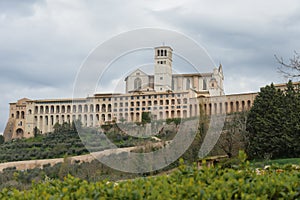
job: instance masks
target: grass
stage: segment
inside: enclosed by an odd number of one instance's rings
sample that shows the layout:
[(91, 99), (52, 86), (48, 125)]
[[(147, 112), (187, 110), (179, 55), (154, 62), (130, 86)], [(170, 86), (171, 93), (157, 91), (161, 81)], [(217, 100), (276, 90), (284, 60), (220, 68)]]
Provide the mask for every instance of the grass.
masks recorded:
[(255, 161), (251, 162), (251, 166), (252, 165), (255, 167), (262, 167), (268, 165), (282, 165), (293, 164), (300, 165), (300, 158), (285, 158), (287, 159), (283, 159), (267, 160), (263, 160)]

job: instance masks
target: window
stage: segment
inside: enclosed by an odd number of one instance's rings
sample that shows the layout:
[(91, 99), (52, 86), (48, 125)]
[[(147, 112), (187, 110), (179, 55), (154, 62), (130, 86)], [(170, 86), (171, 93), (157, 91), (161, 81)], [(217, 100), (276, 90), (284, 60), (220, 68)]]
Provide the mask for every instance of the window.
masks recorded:
[(163, 80), (163, 77), (160, 77), (160, 80)]
[(207, 90), (207, 86), (206, 81), (207, 80), (203, 79), (203, 90)]
[(141, 86), (142, 82), (140, 78), (136, 78), (134, 81), (134, 90), (140, 90), (141, 88)]

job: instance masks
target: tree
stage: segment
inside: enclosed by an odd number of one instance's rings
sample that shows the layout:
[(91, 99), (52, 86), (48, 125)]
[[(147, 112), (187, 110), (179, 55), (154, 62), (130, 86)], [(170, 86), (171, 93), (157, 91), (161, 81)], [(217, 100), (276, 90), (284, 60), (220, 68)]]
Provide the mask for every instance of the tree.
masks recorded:
[(275, 55), (275, 57), (277, 61), (280, 65), (280, 67), (278, 67), (278, 71), (283, 74), (286, 78), (299, 78), (300, 76), (300, 56), (295, 50), (294, 55), (292, 58), (290, 58), (288, 62), (284, 61), (284, 60), (281, 56), (280, 58)]
[(4, 137), (3, 135), (0, 135), (0, 144), (3, 144), (5, 142)]
[(251, 158), (262, 158), (271, 157), (275, 158), (296, 157), (300, 155), (300, 149), (299, 145), (300, 135), (300, 109), (299, 90), (295, 90), (291, 80), (287, 85), (284, 91), (275, 88), (274, 84), (262, 88), (255, 100), (254, 104), (249, 113), (247, 124), (247, 138), (249, 142), (246, 149), (248, 154)]
[(151, 123), (151, 113), (149, 112), (142, 112), (142, 122), (143, 124), (150, 123)]
[(235, 113), (231, 115), (227, 116), (223, 131), (221, 135), (217, 144), (219, 148), (221, 148), (228, 156), (230, 158), (234, 156), (238, 155), (239, 150), (243, 149), (246, 139), (245, 140), (246, 130), (246, 126), (248, 114), (247, 112), (242, 112), (240, 113)]
[(33, 131), (34, 133), (34, 137), (36, 137), (40, 135), (41, 133), (41, 132), (36, 126)]

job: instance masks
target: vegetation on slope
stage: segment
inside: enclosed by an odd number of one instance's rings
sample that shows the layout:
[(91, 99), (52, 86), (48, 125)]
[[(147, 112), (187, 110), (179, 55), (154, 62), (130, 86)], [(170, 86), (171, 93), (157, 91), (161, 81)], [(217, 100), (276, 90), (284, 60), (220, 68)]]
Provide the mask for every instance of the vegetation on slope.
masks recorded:
[(238, 169), (234, 169), (208, 168), (204, 167), (199, 170), (196, 166), (190, 167), (181, 164), (177, 170), (168, 175), (164, 175), (117, 182), (99, 181), (101, 182), (90, 182), (69, 176), (64, 179), (64, 181), (48, 179), (41, 183), (34, 184), (31, 190), (3, 189), (0, 193), (0, 199), (39, 199), (42, 197), (44, 199), (258, 199), (296, 199), (300, 198), (300, 184), (299, 180), (300, 174), (300, 170), (295, 166), (287, 166), (282, 169), (270, 168), (267, 170), (255, 170), (249, 167), (249, 163), (242, 163)]
[[(72, 124), (65, 123), (62, 125), (56, 124), (54, 127), (55, 129), (53, 133), (48, 133), (44, 135), (36, 134), (35, 137), (27, 139), (19, 139), (1, 144), (0, 147), (0, 162), (5, 162), (27, 160), (61, 158), (66, 155), (71, 156), (86, 154), (90, 151), (100, 151), (109, 147), (105, 144), (103, 144), (104, 141), (101, 134), (95, 130), (87, 128), (83, 130), (86, 133), (80, 136), (85, 138), (83, 139), (88, 147), (88, 151), (86, 148), (78, 134), (74, 125)], [(107, 127), (105, 127), (107, 131), (103, 133), (104, 135), (118, 147), (126, 147), (138, 145), (138, 144), (149, 140), (150, 139), (137, 138), (129, 136), (124, 134), (119, 130), (113, 127), (115, 125), (110, 125)]]

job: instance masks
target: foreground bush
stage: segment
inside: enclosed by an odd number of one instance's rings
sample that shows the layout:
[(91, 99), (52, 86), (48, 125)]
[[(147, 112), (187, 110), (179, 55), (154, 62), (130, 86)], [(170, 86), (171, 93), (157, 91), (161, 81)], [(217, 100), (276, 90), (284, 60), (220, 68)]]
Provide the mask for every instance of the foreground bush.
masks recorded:
[(255, 170), (245, 166), (238, 169), (204, 168), (199, 170), (195, 167), (189, 167), (181, 165), (178, 170), (169, 175), (164, 175), (160, 176), (123, 181), (116, 183), (104, 181), (100, 182), (92, 183), (70, 176), (66, 177), (64, 181), (54, 180), (47, 180), (42, 183), (34, 184), (31, 190), (26, 191), (22, 191), (14, 189), (4, 189), (0, 194), (0, 199), (97, 199), (252, 199), (300, 199), (300, 172), (299, 168), (291, 166), (280, 169), (270, 168), (267, 170)]

